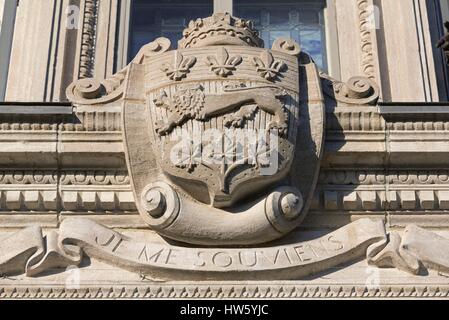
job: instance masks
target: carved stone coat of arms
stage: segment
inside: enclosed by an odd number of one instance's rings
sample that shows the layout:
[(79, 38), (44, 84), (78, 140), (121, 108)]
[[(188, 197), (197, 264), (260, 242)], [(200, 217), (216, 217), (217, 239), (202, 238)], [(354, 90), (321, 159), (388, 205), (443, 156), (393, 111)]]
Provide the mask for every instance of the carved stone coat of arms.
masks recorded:
[[(140, 213), (151, 227), (167, 237), (190, 243), (227, 245), (232, 244), (255, 244), (276, 239), (298, 226), (307, 210), (320, 162), (324, 123), (324, 104), (321, 93), (319, 72), (314, 64), (301, 62), (304, 57), (298, 44), (289, 39), (277, 39), (271, 50), (266, 48), (249, 21), (235, 18), (227, 14), (216, 14), (209, 18), (192, 21), (185, 31), (177, 49), (171, 50), (169, 39), (159, 38), (143, 51), (143, 63), (135, 63), (130, 66), (124, 103), (124, 125), (127, 160)], [(300, 78), (307, 79), (301, 86)]]

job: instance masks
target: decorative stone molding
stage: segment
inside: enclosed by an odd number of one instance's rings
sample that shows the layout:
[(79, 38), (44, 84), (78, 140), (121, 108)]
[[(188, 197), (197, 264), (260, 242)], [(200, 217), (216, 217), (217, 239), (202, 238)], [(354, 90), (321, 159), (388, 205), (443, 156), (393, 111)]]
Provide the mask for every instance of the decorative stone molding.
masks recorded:
[(214, 283), (197, 283), (153, 284), (132, 284), (96, 285), (82, 286), (78, 289), (69, 289), (64, 285), (55, 285), (51, 287), (38, 287), (31, 285), (0, 285), (0, 299), (7, 299), (293, 299), (354, 298), (388, 298), (392, 299), (411, 298), (432, 299), (449, 297), (449, 285), (417, 285), (393, 284), (381, 285), (371, 288), (364, 285), (355, 285), (325, 284), (317, 285), (313, 284), (274, 283), (266, 282), (250, 284), (242, 284), (238, 282)]
[[(179, 246), (175, 244), (163, 243), (140, 242), (86, 219), (75, 218), (63, 220), (58, 231), (53, 231), (44, 236), (41, 228), (34, 226), (10, 234), (0, 242), (0, 273), (6, 277), (25, 274), (29, 277), (35, 277), (49, 270), (56, 270), (80, 264), (87, 253), (91, 259), (98, 259), (112, 266), (117, 266), (140, 274), (143, 280), (147, 275), (156, 280), (176, 279), (181, 280), (200, 280), (205, 278), (216, 281), (231, 280), (258, 280), (268, 276), (273, 280), (285, 281), (291, 279), (301, 279), (325, 271), (329, 268), (337, 268), (366, 254), (368, 264), (381, 267), (394, 268), (416, 274), (421, 271), (445, 273), (449, 271), (448, 239), (431, 232), (412, 225), (407, 228), (402, 237), (396, 232), (388, 234), (381, 220), (362, 219), (317, 239), (298, 243), (294, 242), (277, 246), (254, 248), (200, 248)], [(253, 263), (242, 258), (254, 255)], [(381, 288), (380, 283), (372, 290)], [(365, 281), (365, 289), (369, 288)]]
[[(312, 210), (339, 211), (382, 211), (386, 210), (407, 211), (436, 211), (449, 210), (449, 180), (449, 171), (392, 171), (386, 176), (384, 170), (372, 171), (356, 171), (352, 170), (332, 171), (321, 171), (318, 188)], [(78, 189), (63, 189), (61, 196), (64, 210), (81, 212), (87, 208), (89, 212), (118, 211), (136, 211), (129, 183), (129, 178), (125, 172), (106, 172), (82, 171), (62, 172), (59, 180), (57, 171), (10, 171), (0, 171), (0, 190), (2, 186), (15, 185), (16, 191), (9, 192), (6, 188), (2, 192), (5, 201), (2, 210), (14, 210), (28, 211), (37, 210), (33, 196), (39, 192), (39, 201), (44, 196), (47, 206), (39, 206), (39, 211), (56, 210), (56, 200), (54, 195), (55, 191), (46, 190), (46, 186), (50, 187), (58, 183), (62, 186), (78, 186)], [(363, 186), (372, 186), (372, 189), (360, 190)], [(102, 186), (111, 186), (116, 189), (102, 189)], [(85, 189), (89, 186), (96, 186), (96, 190)], [(26, 186), (33, 187), (32, 191), (27, 191)], [(427, 190), (425, 186), (432, 186), (432, 190)], [(15, 198), (21, 204), (14, 204)], [(49, 199), (53, 197), (52, 204)], [(386, 191), (387, 186), (390, 191)]]
[(121, 112), (105, 111), (86, 111), (84, 112), (76, 112), (74, 119), (71, 123), (66, 123), (61, 126), (61, 131), (64, 132), (121, 132)]
[(33, 115), (5, 114), (0, 116), (0, 133), (6, 133), (9, 131), (53, 131), (57, 130), (61, 122), (65, 121), (67, 117), (63, 116), (45, 115)]
[(7, 185), (37, 185), (56, 184), (58, 179), (58, 173), (55, 171), (51, 171), (41, 170), (43, 171), (35, 170), (18, 170), (4, 169), (0, 169), (0, 186)]
[(179, 48), (189, 48), (219, 45), (235, 45), (244, 46), (263, 47), (263, 40), (259, 38), (259, 32), (253, 29), (253, 23), (250, 21), (234, 17), (227, 13), (217, 13), (212, 16), (207, 18), (191, 21), (183, 33), (183, 39), (179, 41)]
[(356, 112), (353, 110), (342, 110), (340, 107), (331, 112), (327, 112), (327, 132), (354, 132), (352, 131), (361, 132), (385, 132), (386, 124), (385, 119), (374, 109), (363, 109)]
[(338, 211), (380, 212), (389, 211), (394, 211), (391, 215), (401, 212), (430, 212), (441, 213), (449, 209), (449, 189), (446, 189), (437, 191), (425, 189), (419, 189), (419, 186), (412, 189), (398, 190), (391, 186), (389, 191), (374, 189), (368, 190), (356, 190), (349, 188), (345, 190), (319, 190), (315, 196), (315, 201), (312, 208), (315, 211), (325, 212)]
[[(74, 117), (49, 116), (3, 115), (0, 118), (0, 132), (17, 131), (53, 131), (58, 130), (59, 124), (62, 131), (73, 132), (121, 132), (121, 112), (111, 111), (77, 111)], [(443, 116), (438, 117), (437, 121), (430, 120), (424, 120), (425, 116), (414, 119), (386, 121), (382, 114), (379, 113), (377, 108), (373, 107), (370, 109), (365, 108), (356, 110), (339, 108), (328, 110), (326, 122), (326, 132), (339, 132), (343, 133), (352, 131), (365, 132), (406, 131), (423, 131), (427, 132), (436, 131), (449, 131), (449, 120)]]
[(0, 212), (11, 214), (15, 212), (28, 213), (34, 212), (45, 213), (60, 213), (67, 214), (71, 212), (79, 212), (85, 214), (103, 214), (107, 212), (115, 214), (124, 213), (137, 214), (137, 210), (132, 192), (130, 187), (123, 190), (105, 189), (97, 188), (97, 190), (78, 190), (62, 188), (62, 191), (58, 192), (56, 186), (44, 188), (38, 186), (34, 186), (25, 189), (15, 188), (9, 188), (5, 191), (0, 185)]
[(449, 131), (449, 121), (443, 117), (439, 117), (439, 119), (435, 121), (417, 120), (413, 119), (412, 121), (399, 121), (389, 122), (387, 128), (393, 131), (410, 131), (414, 132), (421, 131)]
[(127, 172), (119, 171), (89, 171), (75, 170), (71, 171), (41, 170), (0, 170), (0, 212), (30, 212), (37, 211), (41, 213), (61, 211), (99, 213), (109, 212), (120, 213), (128, 212), (133, 214), (137, 212)]
[(121, 132), (121, 111), (103, 109), (103, 111), (99, 110), (85, 111), (79, 111), (72, 115), (0, 115), (0, 134), (4, 133), (7, 134), (12, 131), (29, 132), (31, 133), (41, 131), (41, 132), (50, 131), (73, 132)]
[(128, 186), (130, 181), (127, 172), (121, 171), (65, 171), (61, 174), (60, 185), (77, 185), (81, 186), (94, 185), (98, 186), (113, 185), (119, 186), (124, 185)]
[(325, 170), (321, 172), (313, 206), (314, 211), (366, 211), (377, 212), (388, 211), (392, 214), (406, 211), (415, 212), (432, 212), (439, 213), (449, 210), (449, 172), (442, 170), (405, 171), (395, 170), (375, 170), (371, 171), (349, 170)]
[(361, 64), (362, 70), (365, 76), (372, 80), (376, 80), (376, 71), (373, 48), (375, 46), (372, 41), (373, 36), (373, 17), (369, 17), (375, 13), (368, 10), (373, 7), (372, 3), (368, 0), (357, 0), (358, 11), (359, 21), (359, 28), (361, 39), (361, 53), (362, 51)]
[(27, 190), (15, 190), (12, 188), (8, 188), (8, 190), (1, 190), (4, 188), (0, 188), (0, 212), (3, 213), (7, 212), (11, 214), (14, 212), (55, 212), (57, 211), (58, 197), (57, 191), (53, 188), (49, 187), (50, 188), (41, 189), (38, 187), (34, 187)]
[[(394, 210), (399, 211), (433, 211), (438, 212), (449, 209), (449, 172), (428, 170), (418, 171), (390, 171), (386, 176), (384, 170), (372, 171), (360, 170), (362, 171), (347, 170), (333, 171), (323, 170), (320, 175), (318, 189), (312, 209), (316, 210), (337, 211), (360, 211), (364, 210), (375, 211)], [(58, 183), (62, 186), (78, 186), (78, 189), (63, 189), (61, 196), (64, 210), (81, 212), (87, 208), (89, 212), (118, 211), (136, 211), (127, 173), (123, 172), (74, 171), (70, 172), (66, 171), (62, 172), (59, 179), (56, 171), (9, 171), (2, 170), (0, 174), (0, 189), (4, 188), (2, 193), (5, 200), (2, 211), (14, 209), (24, 211), (36, 210), (33, 194), (39, 193), (39, 197), (45, 196), (44, 202), (50, 203), (46, 206), (39, 206), (39, 211), (56, 210), (56, 199), (53, 195), (54, 191), (48, 190), (47, 186), (51, 188)], [(16, 190), (10, 192), (6, 189), (8, 185), (13, 185)], [(360, 190), (363, 186), (372, 186), (372, 189)], [(102, 189), (103, 186), (110, 186), (116, 189)], [(96, 186), (96, 190), (86, 189), (90, 186)], [(14, 204), (14, 199), (20, 200), (20, 204)], [(432, 185), (432, 191), (425, 188)], [(53, 197), (53, 205), (48, 200)], [(33, 188), (30, 192), (26, 186)], [(390, 191), (386, 191), (387, 186)]]
[(96, 31), (97, 25), (97, 15), (99, 3), (99, 0), (84, 0), (84, 7), (82, 28), (81, 35), (81, 44), (80, 61), (78, 73), (78, 78), (82, 79), (87, 78), (91, 78), (93, 74), (95, 62)]
[(137, 211), (135, 204), (134, 197), (129, 187), (129, 191), (120, 192), (122, 191), (105, 190), (91, 191), (93, 190), (85, 191), (80, 190), (78, 191), (70, 190), (61, 192), (61, 200), (62, 210), (66, 215), (67, 212), (100, 213), (108, 212), (113, 213), (122, 212), (131, 212), (135, 214)]
[(386, 183), (390, 184), (409, 185), (449, 185), (449, 170), (440, 169), (442, 170), (387, 170), (383, 169), (373, 170), (352, 170), (323, 170), (320, 175), (319, 184), (324, 185), (381, 185)]

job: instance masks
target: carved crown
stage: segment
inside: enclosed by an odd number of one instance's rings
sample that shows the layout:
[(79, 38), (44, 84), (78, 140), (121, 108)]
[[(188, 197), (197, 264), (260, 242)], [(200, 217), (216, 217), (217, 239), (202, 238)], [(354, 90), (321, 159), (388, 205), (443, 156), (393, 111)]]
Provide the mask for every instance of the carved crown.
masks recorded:
[(259, 32), (253, 28), (253, 24), (252, 21), (238, 18), (232, 16), (228, 13), (216, 13), (210, 17), (191, 21), (183, 33), (183, 39), (178, 42), (179, 48), (187, 48), (202, 47), (218, 45), (239, 45), (255, 47), (264, 47), (264, 42), (259, 36)]

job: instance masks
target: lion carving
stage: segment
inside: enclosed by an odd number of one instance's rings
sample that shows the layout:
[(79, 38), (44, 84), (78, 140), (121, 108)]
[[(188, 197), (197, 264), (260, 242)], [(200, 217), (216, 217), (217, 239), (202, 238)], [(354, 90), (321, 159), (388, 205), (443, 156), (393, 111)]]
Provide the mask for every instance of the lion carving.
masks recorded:
[(192, 119), (200, 121), (205, 121), (211, 118), (226, 114), (224, 121), (226, 126), (241, 127), (246, 119), (250, 119), (258, 108), (274, 116), (274, 120), (269, 124), (269, 129), (278, 129), (280, 134), (285, 135), (287, 130), (288, 115), (285, 113), (283, 100), (287, 95), (286, 91), (281, 88), (275, 86), (239, 87), (225, 86), (223, 94), (204, 94), (204, 88), (200, 85), (194, 85), (194, 86), (178, 88), (177, 92), (170, 98), (164, 90), (154, 101), (156, 107), (165, 108), (168, 112), (168, 121), (158, 121), (156, 125), (156, 132), (161, 136), (169, 134), (175, 128)]

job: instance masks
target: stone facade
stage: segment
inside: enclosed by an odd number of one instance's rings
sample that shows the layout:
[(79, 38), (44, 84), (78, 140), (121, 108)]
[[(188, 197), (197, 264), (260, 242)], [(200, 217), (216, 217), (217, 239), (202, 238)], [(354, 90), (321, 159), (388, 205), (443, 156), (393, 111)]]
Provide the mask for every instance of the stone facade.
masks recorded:
[[(338, 69), (330, 68), (330, 76), (319, 70), (311, 58), (291, 39), (279, 38), (266, 50), (251, 22), (222, 13), (190, 22), (178, 45), (160, 37), (143, 47), (131, 63), (116, 70), (120, 1), (41, 1), (21, 0), (17, 11), (6, 97), (0, 108), (0, 269), (0, 298), (333, 298), (366, 297), (388, 298), (417, 297), (439, 298), (448, 296), (449, 246), (449, 109), (444, 81), (444, 56), (436, 45), (432, 1), (335, 0), (333, 13), (338, 33)], [(189, 158), (172, 161), (173, 150), (184, 151), (183, 138), (207, 135), (208, 130), (221, 132), (219, 155), (214, 148), (208, 163), (204, 158), (207, 143), (188, 140)], [(243, 161), (238, 161), (237, 145), (226, 149), (224, 131), (263, 133), (251, 158), (252, 142), (242, 142)], [(78, 29), (67, 28), (72, 12), (64, 13), (71, 4), (79, 8)], [(380, 10), (379, 28), (370, 28), (372, 7)], [(263, 173), (271, 167), (274, 149), (277, 167), (269, 174)], [(200, 149), (200, 160), (191, 156)]]

